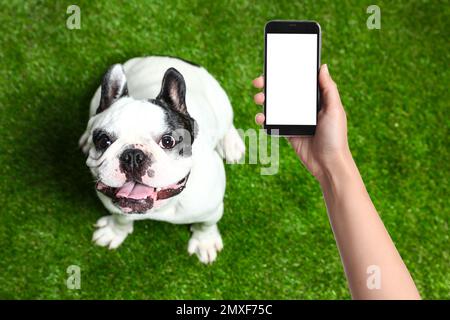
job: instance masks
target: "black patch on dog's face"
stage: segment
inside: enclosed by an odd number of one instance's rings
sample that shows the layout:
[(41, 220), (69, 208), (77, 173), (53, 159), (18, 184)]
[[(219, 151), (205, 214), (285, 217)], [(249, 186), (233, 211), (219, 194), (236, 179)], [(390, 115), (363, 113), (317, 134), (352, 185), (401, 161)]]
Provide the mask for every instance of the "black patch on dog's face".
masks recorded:
[(176, 146), (170, 150), (177, 151), (179, 156), (190, 156), (192, 152), (191, 148), (197, 133), (197, 125), (194, 119), (188, 113), (185, 101), (186, 84), (182, 75), (175, 68), (169, 68), (164, 75), (162, 83), (161, 90), (156, 99), (149, 99), (150, 102), (161, 107), (165, 114), (165, 119), (168, 129), (168, 133), (172, 135), (177, 142)]
[[(155, 99), (148, 100), (153, 104), (158, 105), (163, 111), (165, 115), (165, 121), (166, 121), (169, 133), (174, 131), (181, 130), (179, 131), (185, 130), (190, 134), (189, 138), (182, 138), (187, 142), (193, 143), (195, 138), (197, 135), (197, 125), (195, 120), (187, 113), (181, 113), (174, 110), (164, 101)], [(177, 137), (174, 136), (175, 140), (178, 141)]]
[(93, 132), (92, 136), (92, 140), (94, 144), (96, 150), (102, 154), (105, 151), (114, 143), (116, 139), (115, 135), (108, 132), (106, 130), (97, 128)]

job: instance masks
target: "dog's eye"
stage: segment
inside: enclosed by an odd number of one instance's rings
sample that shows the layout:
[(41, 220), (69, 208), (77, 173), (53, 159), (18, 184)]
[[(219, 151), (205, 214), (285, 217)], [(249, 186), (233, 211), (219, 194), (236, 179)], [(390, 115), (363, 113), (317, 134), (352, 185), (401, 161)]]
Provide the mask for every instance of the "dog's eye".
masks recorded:
[(99, 133), (101, 134), (94, 135), (93, 140), (94, 143), (96, 148), (99, 150), (106, 150), (112, 143), (112, 141), (110, 137), (105, 133)]
[(161, 147), (165, 149), (170, 149), (174, 147), (176, 143), (175, 139), (170, 135), (164, 135), (161, 139), (159, 144), (160, 144)]

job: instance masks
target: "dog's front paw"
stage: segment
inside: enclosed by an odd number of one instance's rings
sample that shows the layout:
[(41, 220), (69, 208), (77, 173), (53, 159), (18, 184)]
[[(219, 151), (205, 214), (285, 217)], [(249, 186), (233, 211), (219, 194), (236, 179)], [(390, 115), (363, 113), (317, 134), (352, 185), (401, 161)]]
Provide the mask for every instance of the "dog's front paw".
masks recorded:
[(234, 126), (232, 126), (225, 137), (221, 143), (221, 145), (223, 156), (225, 156), (227, 163), (231, 164), (234, 163), (238, 163), (245, 153), (245, 145), (243, 141), (238, 132)]
[(188, 246), (188, 251), (190, 255), (195, 253), (201, 262), (206, 264), (211, 263), (216, 259), (218, 252), (222, 250), (223, 246), (222, 238), (216, 225), (208, 226), (201, 224), (198, 225), (194, 225), (191, 227), (192, 235), (189, 241)]
[(95, 225), (98, 229), (94, 232), (92, 240), (98, 245), (107, 247), (110, 249), (115, 249), (125, 240), (127, 236), (133, 232), (133, 221), (126, 221), (115, 216), (106, 216), (99, 219)]

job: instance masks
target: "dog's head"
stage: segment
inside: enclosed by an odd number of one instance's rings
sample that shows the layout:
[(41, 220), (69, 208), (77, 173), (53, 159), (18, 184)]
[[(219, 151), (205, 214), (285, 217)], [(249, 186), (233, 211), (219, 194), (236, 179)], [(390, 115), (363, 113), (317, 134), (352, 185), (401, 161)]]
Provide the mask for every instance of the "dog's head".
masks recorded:
[(127, 82), (122, 66), (118, 64), (111, 67), (104, 76), (101, 88), (101, 96), (96, 115), (91, 118), (88, 127), (90, 134), (87, 142), (89, 147), (87, 163), (97, 182), (96, 187), (99, 192), (107, 197), (110, 202), (124, 213), (144, 213), (158, 205), (165, 199), (172, 197), (183, 191), (192, 166), (192, 146), (196, 133), (196, 124), (194, 119), (188, 114), (185, 101), (186, 86), (183, 76), (174, 68), (167, 69), (163, 78), (160, 92), (155, 99), (145, 100), (138, 100), (128, 95)]

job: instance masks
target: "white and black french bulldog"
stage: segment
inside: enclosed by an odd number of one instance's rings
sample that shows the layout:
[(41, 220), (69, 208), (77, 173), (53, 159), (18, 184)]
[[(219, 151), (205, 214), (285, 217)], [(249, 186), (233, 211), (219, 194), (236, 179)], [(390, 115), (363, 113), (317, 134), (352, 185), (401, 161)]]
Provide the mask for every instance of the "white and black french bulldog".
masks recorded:
[(188, 245), (188, 253), (196, 254), (202, 263), (212, 263), (223, 246), (217, 224), (223, 213), (223, 200), (225, 189), (225, 176), (223, 157), (230, 163), (238, 161), (245, 153), (245, 146), (233, 123), (233, 111), (227, 95), (216, 80), (204, 68), (176, 58), (152, 56), (132, 59), (123, 64), (113, 65), (106, 73), (101, 84), (91, 101), (89, 123), (78, 144), (88, 156), (86, 163), (96, 180), (97, 195), (111, 214), (98, 219), (93, 237), (94, 243), (114, 249), (118, 247), (133, 230), (133, 221), (144, 219), (160, 220), (177, 224), (191, 224), (192, 235)]

